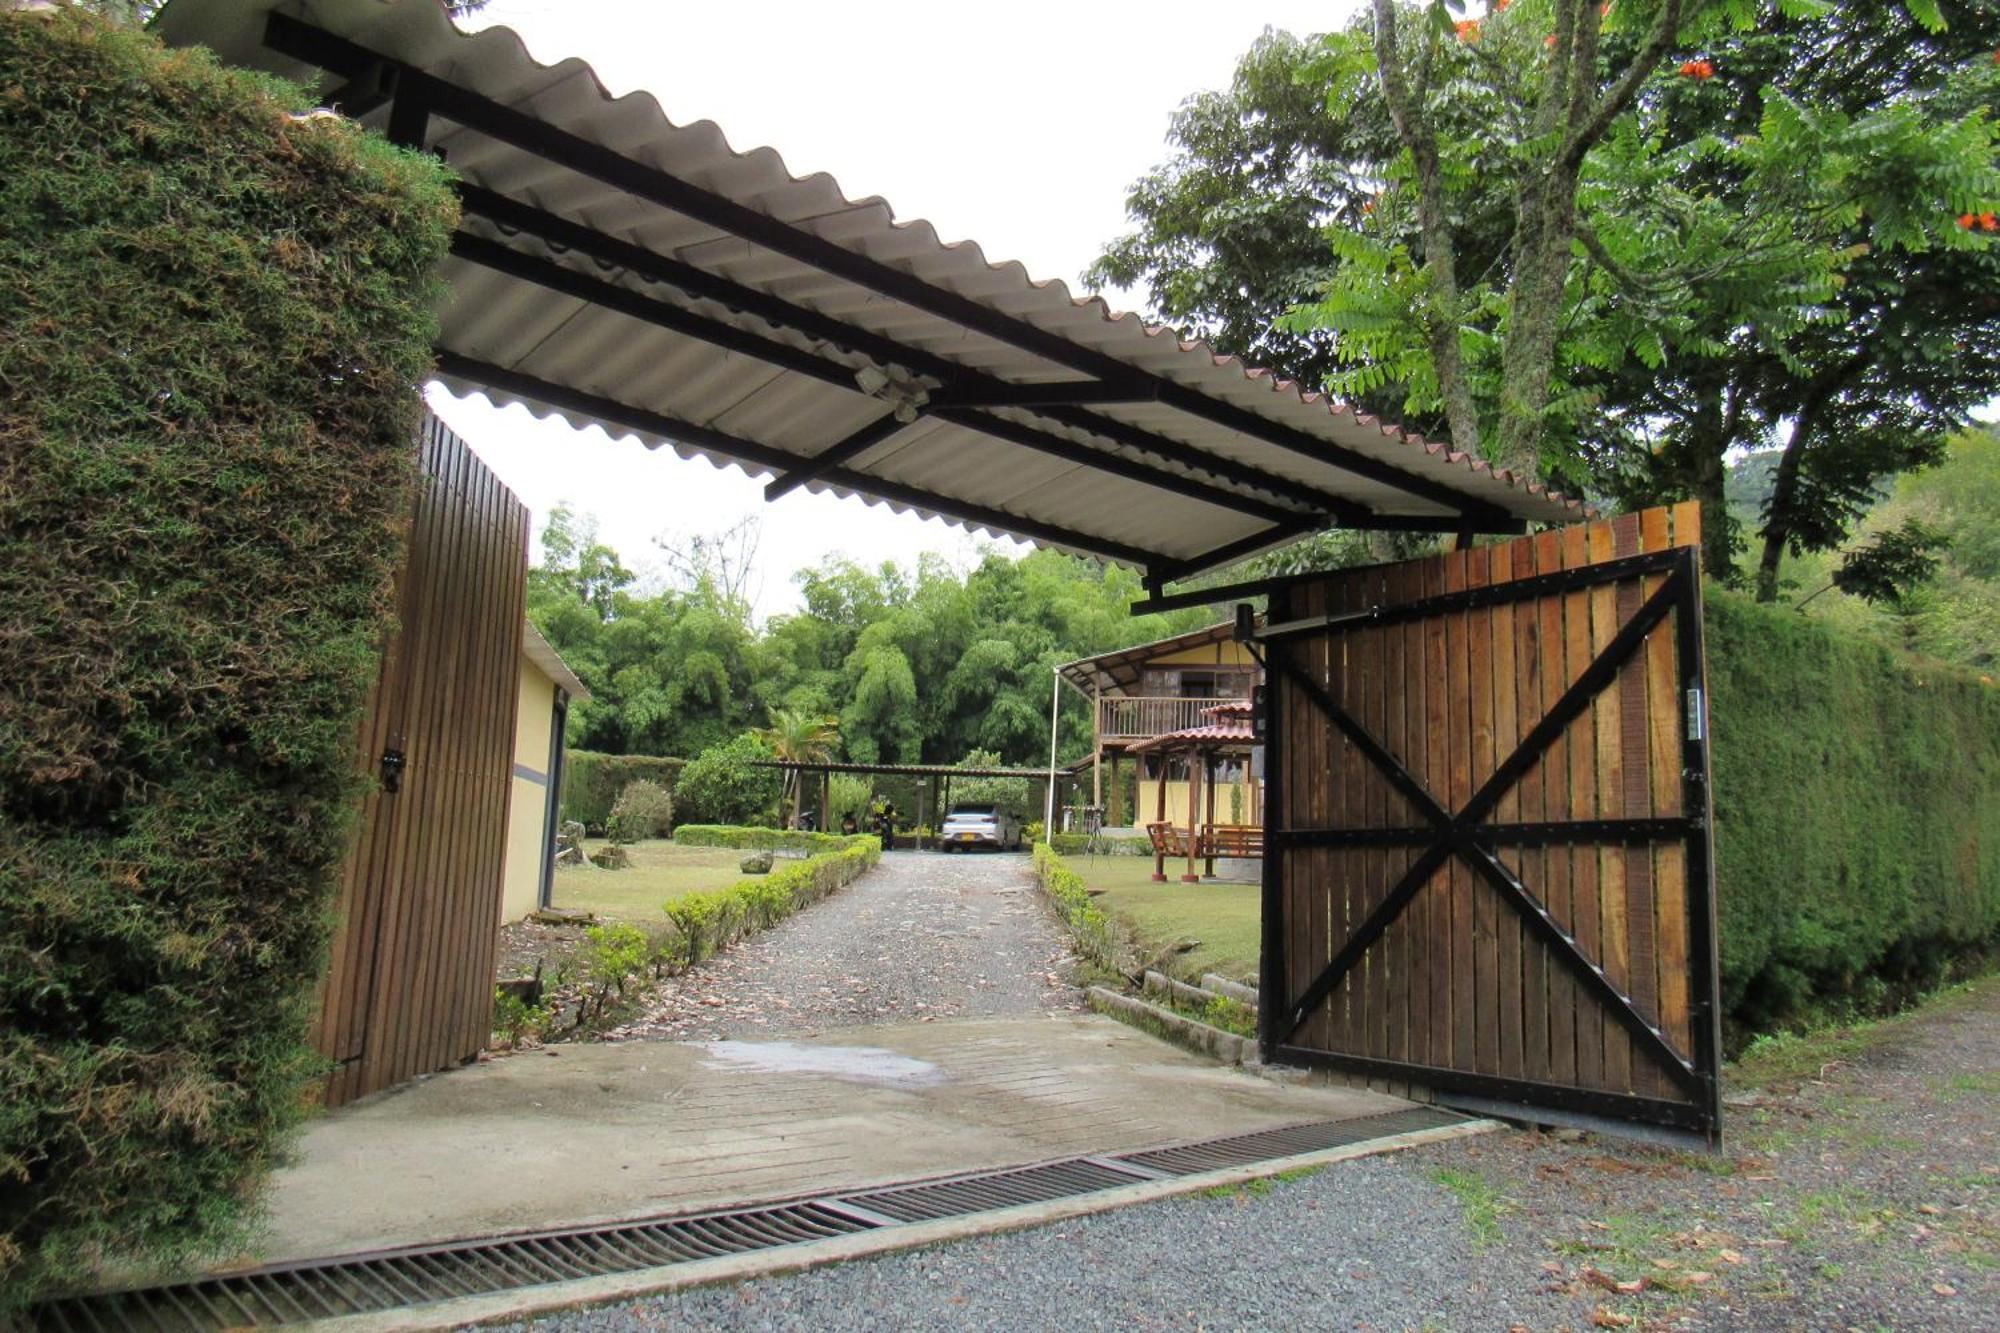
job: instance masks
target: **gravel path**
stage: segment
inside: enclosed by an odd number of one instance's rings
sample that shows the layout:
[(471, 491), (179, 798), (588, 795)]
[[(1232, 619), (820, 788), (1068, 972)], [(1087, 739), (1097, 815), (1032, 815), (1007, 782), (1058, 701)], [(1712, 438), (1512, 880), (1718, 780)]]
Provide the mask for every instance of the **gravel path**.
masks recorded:
[(1730, 1153), (1716, 1158), (1606, 1140), (1507, 1132), (1334, 1167), (1305, 1178), (1139, 1207), (1024, 1232), (553, 1318), (535, 1326), (541, 1333), (681, 1328), (763, 1330), (1058, 1328), (1069, 1329), (1836, 1329), (1992, 1327), (2000, 1323), (2000, 978), (1859, 1036), (1782, 1046), (1734, 1071)]
[(897, 852), (834, 896), (651, 991), (635, 1019), (604, 1034), (606, 1040), (657, 1039), (692, 1041), (757, 1036), (796, 1036), (861, 1024), (1018, 1015), (1082, 1007), (1078, 991), (1065, 979), (1074, 961), (1065, 936), (1034, 885), (1030, 861), (1025, 856)]

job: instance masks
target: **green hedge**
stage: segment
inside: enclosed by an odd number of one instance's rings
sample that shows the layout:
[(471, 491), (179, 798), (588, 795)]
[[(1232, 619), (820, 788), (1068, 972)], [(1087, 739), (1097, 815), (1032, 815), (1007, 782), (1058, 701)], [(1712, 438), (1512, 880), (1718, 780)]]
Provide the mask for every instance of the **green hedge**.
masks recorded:
[(657, 784), (672, 793), (685, 760), (677, 758), (637, 755), (615, 755), (582, 750), (566, 750), (564, 757), (563, 786), (561, 798), (561, 819), (580, 822), (596, 832), (607, 825), (614, 802), (630, 782), (643, 779)]
[(1984, 678), (1907, 658), (1872, 642), (1839, 635), (1790, 611), (1760, 606), (1735, 593), (1707, 590), (1708, 673), (1712, 698), (1718, 897), (1725, 1010), (1744, 1025), (1760, 1030), (1818, 1002), (1905, 984), (1928, 984), (1957, 955), (1990, 946), (2000, 928), (2000, 690)]
[(1037, 882), (1064, 920), (1081, 955), (1100, 966), (1114, 970), (1126, 970), (1127, 960), (1120, 957), (1119, 936), (1111, 921), (1091, 896), (1087, 885), (1048, 843), (1039, 843), (1034, 846), (1033, 861)]
[[(1097, 841), (1097, 854), (1121, 856), (1149, 856), (1154, 853), (1150, 840), (1144, 837), (1100, 837)], [(1054, 851), (1063, 857), (1090, 854), (1091, 837), (1087, 833), (1056, 833), (1049, 841)]]
[(108, 1259), (173, 1260), (231, 1243), (322, 1068), (304, 1040), (358, 790), (354, 735), (389, 617), (433, 332), (436, 269), (457, 216), (443, 168), (330, 118), (291, 119), (312, 102), (298, 91), (69, 11), (0, 15), (0, 560), (0, 1061), (0, 1321), (41, 1287), (82, 1277)]
[(673, 840), (679, 846), (817, 853), (840, 850), (851, 845), (854, 837), (867, 836), (870, 842), (878, 842), (872, 835), (849, 835), (747, 826), (699, 825), (681, 825), (674, 831)]
[(868, 834), (833, 839), (840, 846), (799, 862), (779, 866), (767, 875), (746, 878), (724, 889), (684, 894), (664, 905), (664, 911), (679, 933), (682, 952), (680, 961), (691, 966), (746, 934), (766, 928), (848, 884), (878, 863), (882, 852), (878, 840)]

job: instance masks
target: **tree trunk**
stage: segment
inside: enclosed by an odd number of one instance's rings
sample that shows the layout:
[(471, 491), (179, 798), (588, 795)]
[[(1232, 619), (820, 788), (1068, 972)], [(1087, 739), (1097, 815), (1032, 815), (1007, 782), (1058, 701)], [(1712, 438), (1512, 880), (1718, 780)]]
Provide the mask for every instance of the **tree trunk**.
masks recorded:
[(1521, 192), (1518, 203), (1516, 269), (1509, 297), (1509, 324), (1503, 359), (1496, 463), (1525, 475), (1539, 476), (1543, 413), (1547, 405), (1564, 305), (1564, 296), (1574, 234), (1576, 174), (1555, 163), (1546, 176)]
[(1796, 423), (1781, 457), (1766, 510), (1766, 520), (1761, 533), (1763, 545), (1755, 581), (1755, 597), (1760, 604), (1777, 601), (1779, 572), (1793, 524), (1801, 462), (1817, 413), (1809, 410)]

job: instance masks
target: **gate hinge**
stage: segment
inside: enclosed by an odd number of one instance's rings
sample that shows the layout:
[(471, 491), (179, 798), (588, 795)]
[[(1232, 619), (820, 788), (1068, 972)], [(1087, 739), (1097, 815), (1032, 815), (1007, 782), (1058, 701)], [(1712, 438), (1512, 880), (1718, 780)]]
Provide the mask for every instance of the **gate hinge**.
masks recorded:
[(1688, 688), (1686, 693), (1687, 713), (1686, 723), (1688, 740), (1698, 742), (1706, 739), (1706, 714), (1704, 692), (1700, 686)]

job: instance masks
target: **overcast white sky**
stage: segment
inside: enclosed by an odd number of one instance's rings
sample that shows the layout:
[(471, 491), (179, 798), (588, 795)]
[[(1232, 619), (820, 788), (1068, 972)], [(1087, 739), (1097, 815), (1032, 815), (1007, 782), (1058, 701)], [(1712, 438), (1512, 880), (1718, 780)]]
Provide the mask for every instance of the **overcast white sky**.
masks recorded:
[[(1075, 281), (1106, 240), (1125, 230), (1124, 197), (1130, 182), (1164, 157), (1168, 117), (1187, 94), (1226, 85), (1236, 60), (1266, 25), (1304, 33), (1338, 27), (1359, 0), (1151, 0), (1143, 4), (1080, 0), (1019, 0), (1003, 8), (947, 2), (777, 3), (766, 0), (495, 0), (474, 22), (514, 27), (541, 61), (581, 56), (615, 94), (648, 89), (676, 122), (713, 119), (738, 149), (773, 146), (795, 174), (826, 170), (850, 197), (883, 196), (901, 219), (928, 218), (946, 239), (976, 239), (991, 259), (1020, 259), (1035, 277)], [(636, 567), (647, 565), (656, 534), (717, 531), (749, 513), (763, 516), (759, 613), (766, 616), (796, 604), (790, 573), (838, 550), (870, 564), (937, 549), (959, 562), (976, 559), (980, 543), (941, 523), (800, 491), (771, 506), (745, 475), (616, 440), (432, 388), (432, 404), (536, 513), (537, 531), (550, 507), (565, 500), (599, 518), (601, 535)]]

